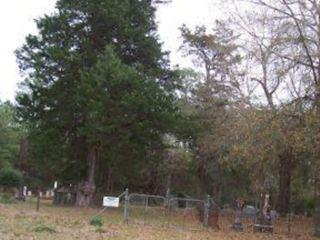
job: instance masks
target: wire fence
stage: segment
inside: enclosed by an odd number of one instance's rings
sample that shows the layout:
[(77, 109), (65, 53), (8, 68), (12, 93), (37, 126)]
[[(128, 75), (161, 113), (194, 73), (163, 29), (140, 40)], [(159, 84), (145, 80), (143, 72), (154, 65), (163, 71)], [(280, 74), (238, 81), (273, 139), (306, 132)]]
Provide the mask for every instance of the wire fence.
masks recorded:
[(166, 196), (160, 196), (132, 193), (130, 195), (127, 189), (124, 195), (124, 204), (123, 221), (126, 223), (130, 223), (142, 225), (146, 225), (160, 227), (171, 227), (196, 230), (200, 230), (208, 226), (209, 214), (209, 205), (206, 201), (192, 198), (181, 198)]
[[(135, 225), (149, 226), (163, 228), (170, 228), (190, 230), (204, 230), (209, 227), (224, 231), (230, 231), (234, 226), (237, 216), (236, 210), (229, 206), (221, 207), (209, 196), (204, 200), (185, 197), (186, 198), (171, 196), (162, 196), (133, 193), (129, 194), (128, 189), (119, 196), (120, 202), (119, 208), (114, 209), (106, 208), (102, 209), (97, 215), (108, 210), (108, 215), (112, 217), (114, 223), (137, 224)], [(276, 214), (272, 214), (272, 226), (275, 226), (274, 234), (288, 234), (293, 236), (297, 236), (303, 234), (310, 234), (310, 231), (314, 231), (311, 226), (313, 225), (312, 218), (306, 218), (292, 214), (288, 214), (286, 218), (281, 218)], [(259, 213), (259, 209), (249, 205), (244, 207), (241, 213), (241, 222), (244, 232), (252, 232), (257, 224)]]
[(207, 216), (208, 218), (207, 209), (206, 202), (202, 200), (187, 198), (170, 198), (168, 206), (168, 217), (167, 219), (169, 227), (174, 227), (188, 229), (196, 230), (200, 230), (207, 226), (208, 221)]
[(166, 222), (167, 214), (167, 210), (166, 206), (167, 201), (165, 197), (142, 194), (130, 194), (128, 197), (127, 213), (124, 217), (126, 222), (144, 225), (150, 225), (164, 227)]

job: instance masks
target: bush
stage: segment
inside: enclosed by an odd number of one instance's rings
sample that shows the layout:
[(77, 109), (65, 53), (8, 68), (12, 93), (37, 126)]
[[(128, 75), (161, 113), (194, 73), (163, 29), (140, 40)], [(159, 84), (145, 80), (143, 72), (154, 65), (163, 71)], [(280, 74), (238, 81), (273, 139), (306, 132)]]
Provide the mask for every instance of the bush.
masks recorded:
[(21, 184), (22, 178), (21, 174), (19, 171), (9, 168), (4, 168), (0, 170), (0, 186), (5, 187), (17, 187)]
[(305, 214), (305, 213), (309, 216), (311, 216), (315, 209), (316, 203), (315, 199), (311, 198), (302, 198), (300, 199), (296, 199), (292, 201), (292, 210), (297, 214)]
[(96, 229), (96, 232), (101, 234), (106, 232), (103, 228), (99, 227)]
[(102, 221), (101, 217), (95, 217), (90, 220), (90, 225), (100, 227), (103, 225), (103, 221)]
[(33, 229), (34, 232), (42, 233), (43, 232), (52, 233), (56, 233), (55, 229), (52, 226), (41, 223), (42, 224), (39, 224), (35, 227)]
[(15, 202), (14, 200), (9, 194), (5, 193), (5, 194), (0, 195), (0, 203), (5, 204), (11, 204)]

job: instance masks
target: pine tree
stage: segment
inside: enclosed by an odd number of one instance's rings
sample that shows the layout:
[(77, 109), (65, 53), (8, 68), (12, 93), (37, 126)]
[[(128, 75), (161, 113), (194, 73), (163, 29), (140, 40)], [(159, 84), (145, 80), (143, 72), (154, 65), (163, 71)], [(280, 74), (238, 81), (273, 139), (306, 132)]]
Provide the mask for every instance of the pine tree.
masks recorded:
[[(59, 0), (56, 6), (56, 14), (37, 19), (38, 35), (29, 35), (23, 47), (16, 52), (21, 70), (26, 74), (26, 79), (17, 98), (19, 119), (30, 123), (33, 152), (37, 159), (36, 165), (40, 165), (61, 179), (78, 184), (77, 205), (86, 206), (91, 203), (96, 190), (97, 166), (102, 167), (106, 158), (119, 168), (119, 164), (126, 164), (132, 157), (144, 155), (159, 143), (162, 134), (170, 131), (175, 115), (171, 78), (174, 74), (168, 68), (168, 63), (156, 35), (156, 25), (154, 19), (155, 8), (149, 0), (85, 0), (81, 1), (69, 0)], [(123, 154), (123, 148), (126, 154), (136, 153), (131, 156)]]

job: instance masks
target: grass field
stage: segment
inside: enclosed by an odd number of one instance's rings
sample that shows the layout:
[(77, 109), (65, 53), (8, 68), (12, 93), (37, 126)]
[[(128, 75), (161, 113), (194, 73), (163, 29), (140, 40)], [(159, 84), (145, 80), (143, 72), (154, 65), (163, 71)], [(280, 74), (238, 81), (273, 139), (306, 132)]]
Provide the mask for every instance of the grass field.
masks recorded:
[(229, 229), (233, 219), (227, 218), (220, 218), (221, 231), (208, 230), (198, 231), (194, 231), (171, 228), (160, 228), (130, 224), (127, 225), (121, 224), (121, 212), (117, 211), (108, 211), (103, 214), (102, 217), (104, 223), (102, 227), (95, 227), (90, 225), (90, 219), (100, 210), (96, 209), (85, 209), (61, 207), (54, 207), (48, 202), (41, 202), (40, 212), (35, 212), (35, 203), (30, 200), (24, 203), (8, 204), (0, 204), (0, 240), (68, 240), (74, 239), (89, 240), (127, 240), (131, 239), (146, 240), (197, 240), (202, 239), (207, 240), (211, 240), (231, 239), (236, 240), (270, 239), (299, 239), (303, 240), (316, 239), (311, 236), (312, 228), (312, 219), (306, 218), (295, 217), (291, 235), (287, 234), (286, 220), (278, 220), (275, 224), (275, 234), (253, 234), (249, 223), (246, 223), (246, 230), (242, 233), (235, 233)]

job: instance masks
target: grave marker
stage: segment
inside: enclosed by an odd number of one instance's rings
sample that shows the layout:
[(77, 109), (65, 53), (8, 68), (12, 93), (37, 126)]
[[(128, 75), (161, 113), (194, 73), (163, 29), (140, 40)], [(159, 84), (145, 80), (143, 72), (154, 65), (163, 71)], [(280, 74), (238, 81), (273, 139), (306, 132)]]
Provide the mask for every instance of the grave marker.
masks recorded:
[(234, 230), (239, 231), (243, 231), (243, 225), (242, 221), (243, 217), (243, 211), (245, 204), (245, 203), (244, 199), (240, 197), (236, 201), (236, 208), (235, 217), (235, 221), (232, 227)]
[(273, 232), (273, 226), (272, 222), (271, 213), (270, 199), (270, 195), (267, 193), (263, 194), (261, 194), (260, 205), (260, 212), (257, 220), (258, 220), (256, 224), (254, 226), (254, 232)]

